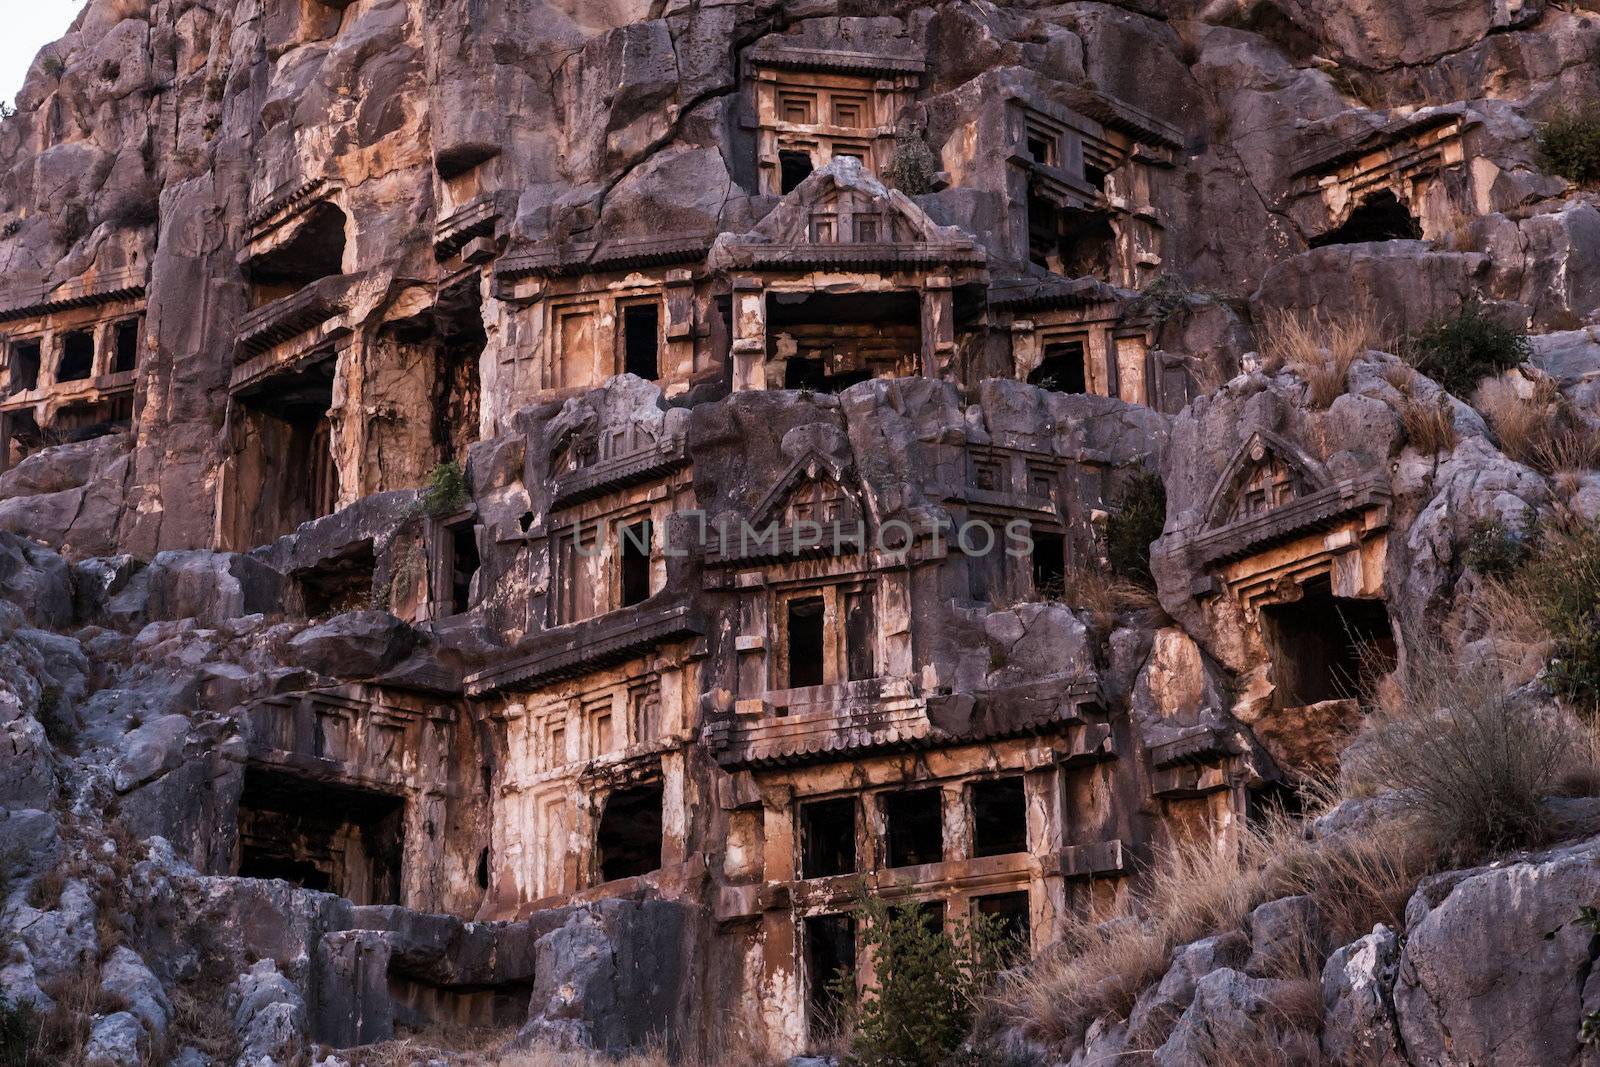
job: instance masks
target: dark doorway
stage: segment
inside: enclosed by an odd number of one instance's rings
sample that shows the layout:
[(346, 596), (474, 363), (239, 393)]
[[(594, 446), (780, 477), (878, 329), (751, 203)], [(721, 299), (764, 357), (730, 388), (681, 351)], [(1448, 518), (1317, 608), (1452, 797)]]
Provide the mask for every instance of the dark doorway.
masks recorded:
[(850, 681), (866, 680), (875, 676), (875, 663), (874, 648), (876, 633), (873, 590), (865, 589), (847, 593), (845, 597), (845, 615), (847, 676)]
[(626, 305), (623, 311), (624, 372), (652, 382), (659, 379), (660, 310), (658, 303)]
[(1104, 281), (1110, 281), (1115, 265), (1116, 235), (1108, 217), (1103, 212), (1067, 210), (1059, 213), (1060, 232), (1058, 242), (1060, 264), (1057, 271), (1068, 277), (1091, 277)]
[(1365, 199), (1339, 227), (1311, 239), (1308, 243), (1310, 247), (1315, 248), (1329, 245), (1421, 239), (1422, 235), (1420, 224), (1405, 205), (1391, 192), (1385, 190)]
[(1042, 599), (1062, 599), (1065, 595), (1065, 541), (1062, 533), (1032, 529), (1030, 535), (1032, 544), (1031, 551), (1032, 581), (1035, 596)]
[(462, 614), (470, 609), (472, 582), (481, 564), (477, 541), (475, 524), (467, 521), (449, 528), (449, 537), (451, 557), (450, 575), (451, 597), (451, 610), (453, 614)]
[(231, 417), (237, 467), (233, 499), (236, 547), (251, 548), (295, 529), (300, 523), (332, 513), (337, 502), (338, 481), (331, 448), (332, 425), (327, 416), (332, 403), (335, 361), (332, 356), (296, 371), (276, 375), (237, 395)]
[(57, 368), (56, 381), (64, 382), (88, 379), (93, 374), (94, 350), (94, 339), (91, 331), (73, 331), (66, 334), (63, 341), (62, 354)]
[(1027, 852), (1027, 814), (1023, 776), (1015, 776), (974, 782), (970, 790), (972, 810), (972, 845), (974, 858)]
[(788, 688), (799, 688), (823, 684), (825, 676), (824, 641), (825, 625), (825, 600), (821, 596), (791, 599), (787, 606), (787, 646)]
[(805, 917), (803, 928), (810, 1038), (814, 1042), (821, 1042), (838, 1034), (843, 1024), (849, 990), (840, 987), (852, 986), (856, 971), (856, 935), (854, 918), (844, 913)]
[(37, 388), (41, 361), (41, 346), (39, 340), (15, 342), (11, 349), (8, 394), (15, 394)]
[(942, 804), (942, 790), (932, 788), (883, 795), (882, 802), (887, 831), (887, 865), (891, 867), (913, 866), (943, 861)]
[(621, 605), (625, 607), (642, 603), (651, 596), (651, 562), (652, 524), (650, 520), (643, 520), (622, 527), (620, 531)]
[(811, 155), (803, 151), (781, 151), (779, 155), (780, 173), (780, 190), (783, 195), (789, 194), (814, 172), (814, 165)]
[(308, 888), (336, 893), (360, 905), (401, 903), (404, 815), (404, 798), (353, 786), (314, 781), (273, 768), (250, 765), (246, 769), (238, 816), (239, 840), (237, 873), (242, 877), (280, 878)]
[(661, 867), (663, 790), (660, 784), (616, 790), (607, 798), (597, 837), (598, 861), (603, 882), (645, 875)]
[(123, 373), (137, 369), (138, 358), (140, 325), (137, 319), (118, 322), (114, 328), (114, 354), (111, 373)]
[[(921, 305), (918, 293), (906, 291), (877, 293), (771, 293), (768, 298), (768, 359), (784, 359), (785, 388), (835, 394), (851, 385), (873, 378), (915, 374), (921, 354)], [(794, 352), (779, 352), (784, 339), (792, 341)]]
[(1326, 700), (1359, 698), (1369, 691), (1372, 683), (1395, 668), (1397, 650), (1387, 613), (1381, 600), (1344, 598), (1333, 596), (1327, 577), (1306, 583), (1300, 600), (1266, 607), (1262, 612), (1281, 706), (1298, 706)]
[(1041, 363), (1029, 374), (1028, 383), (1051, 391), (1069, 394), (1083, 394), (1088, 392), (1086, 369), (1085, 348), (1081, 340), (1047, 345)]
[(801, 877), (806, 879), (828, 877), (852, 873), (857, 870), (856, 841), (856, 801), (852, 796), (811, 802), (800, 805)]

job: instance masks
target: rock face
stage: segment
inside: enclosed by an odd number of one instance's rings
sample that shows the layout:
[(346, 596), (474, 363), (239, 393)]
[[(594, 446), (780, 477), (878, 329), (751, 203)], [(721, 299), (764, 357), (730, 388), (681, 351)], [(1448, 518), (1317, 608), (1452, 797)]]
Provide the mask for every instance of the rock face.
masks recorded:
[[(996, 916), (1035, 951), (1072, 931), (1072, 917), (1129, 908), (1148, 864), (1175, 842), (1229, 851), (1264, 804), (1336, 766), (1372, 686), (1438, 634), (1472, 638), (1464, 548), (1480, 521), (1600, 512), (1600, 471), (1527, 459), (1477, 410), (1382, 350), (1472, 300), (1535, 337), (1499, 386), (1600, 433), (1600, 196), (1549, 171), (1539, 124), (1594, 94), (1600, 23), (1585, 6), (1525, 0), (988, 3), (567, 0), (89, 0), (67, 36), (39, 53), (0, 140), (0, 938), (0, 993), (63, 1014), (90, 988), (105, 1008), (79, 1028), (90, 1063), (195, 1062), (216, 1046), (249, 1067), (299, 1061), (445, 1024), (518, 1031), (521, 1043), (792, 1057), (824, 1045), (833, 974), (871, 966), (860, 894)], [(1243, 1046), (1347, 1063), (1578, 1062), (1589, 991), (1590, 844), (1428, 882), (1405, 920), (1336, 950), (1316, 982), (1285, 976), (1309, 905), (1296, 896), (1257, 907), (1245, 928), (1181, 947), (1126, 1017), (1095, 1020), (1075, 1056), (1200, 1065)]]

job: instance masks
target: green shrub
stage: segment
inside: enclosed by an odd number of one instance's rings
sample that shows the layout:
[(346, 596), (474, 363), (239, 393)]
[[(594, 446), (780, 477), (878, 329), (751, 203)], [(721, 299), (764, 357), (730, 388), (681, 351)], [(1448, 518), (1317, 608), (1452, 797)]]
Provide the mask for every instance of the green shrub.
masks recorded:
[(464, 507), (468, 499), (468, 489), (464, 472), (458, 463), (451, 461), (437, 465), (430, 474), (429, 481), (421, 496), (421, 506), (429, 516), (437, 518), (454, 514)]
[(882, 177), (893, 186), (909, 196), (918, 196), (931, 192), (935, 176), (939, 170), (938, 162), (930, 148), (919, 135), (898, 138), (889, 164), (884, 169)]
[(1499, 519), (1482, 519), (1474, 522), (1470, 530), (1463, 556), (1465, 564), (1482, 576), (1503, 580), (1510, 577), (1531, 557), (1531, 538), (1535, 532), (1531, 523), (1535, 513), (1530, 509), (1521, 535), (1510, 530)]
[(1165, 520), (1166, 500), (1164, 486), (1159, 476), (1151, 472), (1141, 471), (1127, 483), (1107, 523), (1107, 558), (1112, 573), (1148, 588), (1154, 588), (1155, 583), (1150, 570), (1150, 544), (1161, 535)]
[(1600, 113), (1591, 105), (1579, 111), (1561, 110), (1548, 122), (1538, 128), (1538, 144), (1541, 165), (1550, 172), (1580, 184), (1592, 184), (1600, 179)]
[(1437, 319), (1412, 340), (1416, 368), (1459, 397), (1468, 397), (1482, 378), (1515, 367), (1528, 358), (1529, 344), (1526, 333), (1496, 320), (1479, 300), (1473, 299), (1464, 303), (1458, 314)]
[(1556, 694), (1572, 704), (1600, 710), (1600, 527), (1570, 518), (1549, 524), (1541, 531), (1533, 555), (1520, 571), (1517, 589), (1552, 642), (1545, 680)]
[(938, 928), (926, 912), (915, 906), (890, 907), (880, 900), (865, 900), (860, 911), (862, 942), (870, 954), (877, 984), (864, 990), (857, 1000), (852, 976), (841, 973), (833, 985), (842, 1003), (855, 1002), (849, 1054), (844, 1062), (852, 1067), (947, 1067), (984, 1062), (962, 1047), (972, 1031), (979, 1003), (1016, 949), (998, 917), (979, 915), (947, 932)]

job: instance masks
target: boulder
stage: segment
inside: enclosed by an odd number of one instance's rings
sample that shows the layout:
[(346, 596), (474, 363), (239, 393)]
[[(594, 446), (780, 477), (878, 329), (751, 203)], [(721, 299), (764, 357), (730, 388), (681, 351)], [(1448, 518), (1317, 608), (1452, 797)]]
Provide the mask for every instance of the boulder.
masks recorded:
[(1584, 1015), (1600, 1008), (1600, 979), (1592, 974), (1594, 932), (1580, 921), (1580, 909), (1600, 902), (1600, 841), (1592, 841), (1519, 862), (1455, 874), (1420, 887), (1407, 907), (1406, 940), (1394, 986), (1394, 1003), (1404, 1048), (1412, 1063), (1515, 1063), (1522, 1067), (1578, 1063), (1582, 1050), (1579, 1036)]
[(239, 1067), (274, 1067), (278, 1064), (294, 1062), (305, 1047), (305, 1005), (299, 990), (278, 969), (274, 959), (263, 959), (253, 965), (234, 982), (229, 991), (229, 1003), (235, 1030), (240, 1042)]
[(1399, 943), (1394, 929), (1380, 923), (1366, 936), (1331, 953), (1323, 969), (1322, 986), (1324, 1015), (1321, 1049), (1332, 1064), (1368, 1067), (1401, 1067), (1408, 1062), (1399, 1044), (1393, 999), (1393, 989), (1399, 958)]
[(83, 1067), (139, 1067), (144, 1061), (144, 1051), (148, 1046), (147, 1038), (138, 1018), (128, 1011), (119, 1011), (94, 1020), (84, 1052)]
[(174, 1015), (173, 1006), (159, 982), (138, 954), (126, 946), (118, 946), (101, 965), (101, 993), (137, 1018), (151, 1037), (157, 1039), (164, 1036)]
[(416, 633), (410, 626), (394, 616), (382, 611), (359, 611), (342, 614), (304, 630), (288, 642), (287, 653), (292, 662), (324, 676), (343, 678), (370, 678), (397, 664), (416, 644)]
[(536, 944), (535, 973), (529, 1020), (519, 1033), (518, 1043), (546, 1042), (563, 1048), (590, 1048), (610, 1054), (642, 1050), (664, 1039), (671, 1040), (671, 1022), (684, 1012), (688, 973), (686, 938), (690, 914), (683, 905), (665, 901), (606, 900), (575, 909), (563, 925), (541, 937)]
[(142, 725), (128, 733), (122, 740), (112, 766), (113, 783), (118, 792), (124, 793), (173, 769), (182, 759), (184, 743), (190, 729), (190, 720), (185, 715), (169, 714)]

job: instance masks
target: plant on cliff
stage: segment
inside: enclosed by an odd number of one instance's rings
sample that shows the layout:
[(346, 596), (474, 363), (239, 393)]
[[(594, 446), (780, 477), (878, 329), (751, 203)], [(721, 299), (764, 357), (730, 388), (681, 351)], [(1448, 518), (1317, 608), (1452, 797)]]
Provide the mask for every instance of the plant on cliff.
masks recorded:
[(855, 997), (853, 976), (841, 972), (833, 986), (842, 1003), (855, 1002), (851, 1020), (850, 1052), (844, 1061), (852, 1067), (930, 1067), (981, 1062), (961, 1048), (972, 1030), (979, 1004), (1017, 946), (1006, 934), (1000, 918), (983, 914), (955, 924), (950, 931), (941, 930), (933, 914), (913, 905), (894, 907), (874, 897), (863, 901), (859, 915), (862, 942), (870, 954), (877, 982)]
[(39, 1027), (39, 1023), (32, 1005), (28, 1002), (14, 1003), (0, 992), (0, 1067), (31, 1067), (36, 1061), (32, 1052)]
[(1544, 680), (1566, 702), (1591, 710), (1600, 709), (1600, 526), (1568, 514), (1544, 524), (1534, 554), (1518, 575), (1518, 585), (1523, 590), (1533, 614), (1551, 638), (1552, 646)]
[(1541, 165), (1548, 171), (1582, 185), (1600, 181), (1600, 113), (1592, 105), (1576, 111), (1563, 108), (1549, 121), (1538, 127), (1538, 144)]
[(1458, 313), (1436, 319), (1410, 340), (1415, 366), (1457, 397), (1468, 397), (1484, 377), (1515, 367), (1527, 359), (1530, 351), (1526, 332), (1497, 320), (1482, 302), (1474, 298), (1465, 302)]
[(1324, 409), (1346, 392), (1351, 368), (1367, 351), (1388, 349), (1383, 326), (1374, 310), (1365, 307), (1360, 312), (1341, 317), (1324, 317), (1320, 314), (1302, 315), (1282, 310), (1268, 312), (1263, 319), (1262, 352), (1269, 370), (1287, 368), (1307, 382), (1307, 402), (1315, 409)]
[(1106, 531), (1107, 558), (1112, 574), (1153, 590), (1155, 584), (1150, 568), (1150, 546), (1161, 534), (1165, 523), (1166, 501), (1165, 488), (1159, 476), (1152, 472), (1140, 471), (1126, 484), (1107, 522)]
[(1511, 577), (1531, 557), (1533, 537), (1536, 533), (1536, 513), (1530, 509), (1525, 515), (1521, 531), (1512, 531), (1499, 519), (1479, 519), (1471, 525), (1462, 559), (1472, 570), (1485, 577), (1504, 580)]
[(919, 196), (930, 192), (939, 169), (938, 160), (920, 135), (912, 134), (907, 136), (897, 137), (891, 158), (882, 175), (887, 182), (908, 196)]
[(424, 512), (431, 517), (438, 518), (450, 515), (461, 510), (468, 500), (468, 488), (463, 470), (454, 460), (436, 465), (421, 496), (421, 505)]
[(1394, 675), (1343, 758), (1341, 776), (1348, 790), (1357, 795), (1389, 794), (1401, 809), (1412, 814), (1453, 860), (1471, 862), (1496, 852), (1542, 844), (1556, 829), (1546, 801), (1583, 753), (1576, 724), (1560, 711), (1519, 698), (1497, 664), (1462, 665), (1441, 648), (1412, 650), (1407, 669)]

